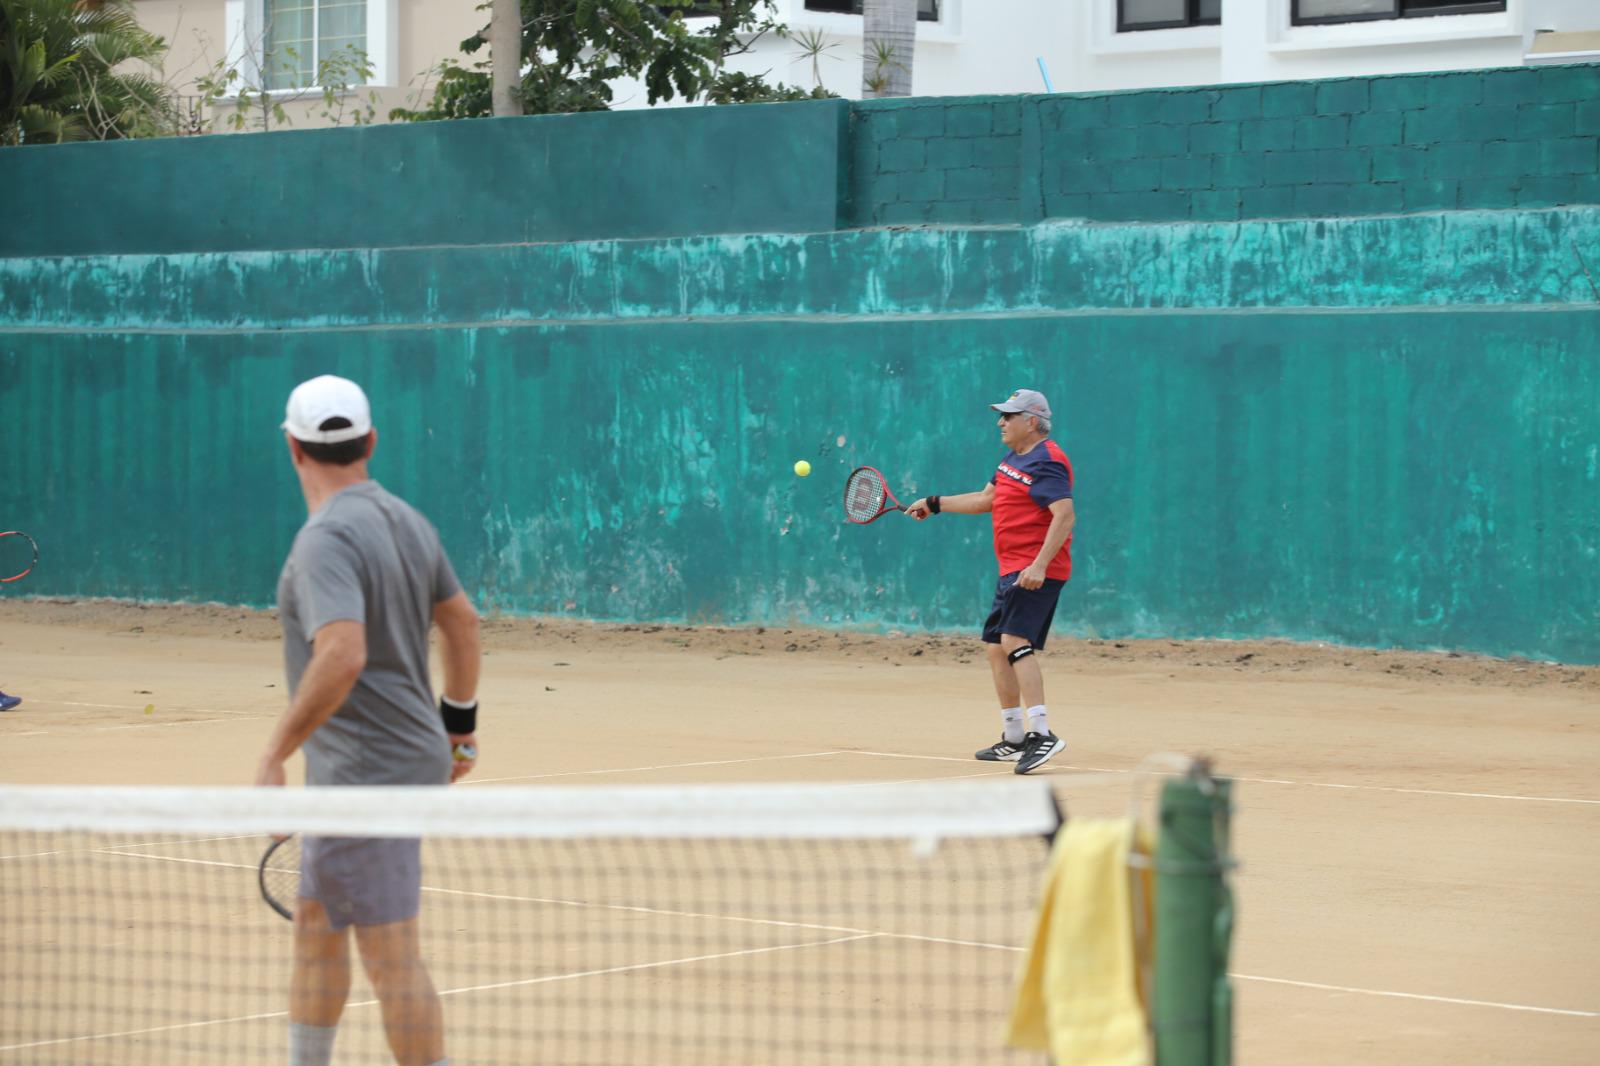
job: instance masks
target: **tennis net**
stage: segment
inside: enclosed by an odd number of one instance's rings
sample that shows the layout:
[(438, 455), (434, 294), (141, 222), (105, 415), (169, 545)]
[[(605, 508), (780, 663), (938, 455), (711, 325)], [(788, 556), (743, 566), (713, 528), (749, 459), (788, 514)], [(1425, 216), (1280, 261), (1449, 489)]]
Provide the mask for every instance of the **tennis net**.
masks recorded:
[[(444, 1050), (454, 1066), (550, 1064), (1010, 1063), (1038, 1060), (1000, 1043), (1058, 812), (1045, 782), (968, 784), (426, 789), (223, 789), (0, 787), (0, 1063), (215, 1064), (288, 1062), (295, 927), (263, 902), (258, 865), (272, 833), (311, 838), (423, 838), (418, 952), (442, 1004)], [(332, 1063), (387, 1063), (428, 1046), (427, 1017), (390, 967), (393, 940), (350, 944), (351, 983), (335, 1039)], [(328, 1005), (315, 982), (337, 987), (337, 962), (302, 969), (296, 1020)], [(372, 953), (383, 1002), (362, 962)]]

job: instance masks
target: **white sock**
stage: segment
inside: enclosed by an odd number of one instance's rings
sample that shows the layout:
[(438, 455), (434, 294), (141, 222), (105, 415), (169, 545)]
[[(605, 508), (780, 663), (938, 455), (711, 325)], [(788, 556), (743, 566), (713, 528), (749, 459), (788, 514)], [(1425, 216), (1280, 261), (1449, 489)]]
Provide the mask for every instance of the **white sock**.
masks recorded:
[(1027, 732), (1044, 735), (1050, 732), (1048, 723), (1046, 706), (1042, 704), (1029, 707), (1027, 711)]
[(325, 1027), (290, 1022), (289, 1066), (330, 1066), (338, 1026)]
[(1006, 742), (1019, 745), (1024, 738), (1023, 707), (1002, 708), (1003, 738)]

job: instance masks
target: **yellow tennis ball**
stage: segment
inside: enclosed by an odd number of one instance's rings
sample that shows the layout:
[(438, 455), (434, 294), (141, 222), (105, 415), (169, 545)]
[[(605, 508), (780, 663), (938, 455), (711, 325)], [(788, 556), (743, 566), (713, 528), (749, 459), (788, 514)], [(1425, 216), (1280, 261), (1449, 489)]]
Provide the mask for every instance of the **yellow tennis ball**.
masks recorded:
[(811, 466), (809, 462), (803, 459), (798, 461), (794, 465), (794, 471), (797, 476), (804, 477), (808, 476), (811, 471)]
[(153, 704), (147, 704), (144, 709), (144, 714), (148, 715), (152, 715), (155, 709)]

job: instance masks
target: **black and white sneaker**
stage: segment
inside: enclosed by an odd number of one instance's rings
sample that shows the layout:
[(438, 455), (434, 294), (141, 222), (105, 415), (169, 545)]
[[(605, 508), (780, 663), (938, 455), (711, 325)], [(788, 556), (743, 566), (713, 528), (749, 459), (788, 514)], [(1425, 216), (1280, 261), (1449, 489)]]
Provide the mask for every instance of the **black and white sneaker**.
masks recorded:
[(1022, 757), (1024, 749), (1021, 743), (1014, 744), (1002, 738), (990, 746), (976, 752), (974, 757), (981, 761), (1006, 762), (1013, 762)]
[(1021, 755), (1014, 770), (1015, 774), (1028, 774), (1042, 765), (1065, 748), (1064, 742), (1052, 732), (1043, 734), (1029, 731), (1024, 740)]

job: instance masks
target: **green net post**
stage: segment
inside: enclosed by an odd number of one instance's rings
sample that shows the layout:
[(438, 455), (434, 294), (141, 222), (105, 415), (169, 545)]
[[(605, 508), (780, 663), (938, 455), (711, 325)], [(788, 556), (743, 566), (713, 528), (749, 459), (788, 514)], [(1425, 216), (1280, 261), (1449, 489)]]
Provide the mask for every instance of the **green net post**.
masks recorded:
[(1205, 763), (1197, 763), (1186, 776), (1166, 782), (1159, 805), (1161, 830), (1155, 858), (1156, 881), (1155, 966), (1152, 1019), (1158, 1066), (1228, 1066), (1231, 1061), (1232, 991), (1226, 976), (1233, 921), (1233, 902), (1226, 878), (1229, 865), (1229, 821), (1231, 810), (1231, 780), (1212, 778)]

